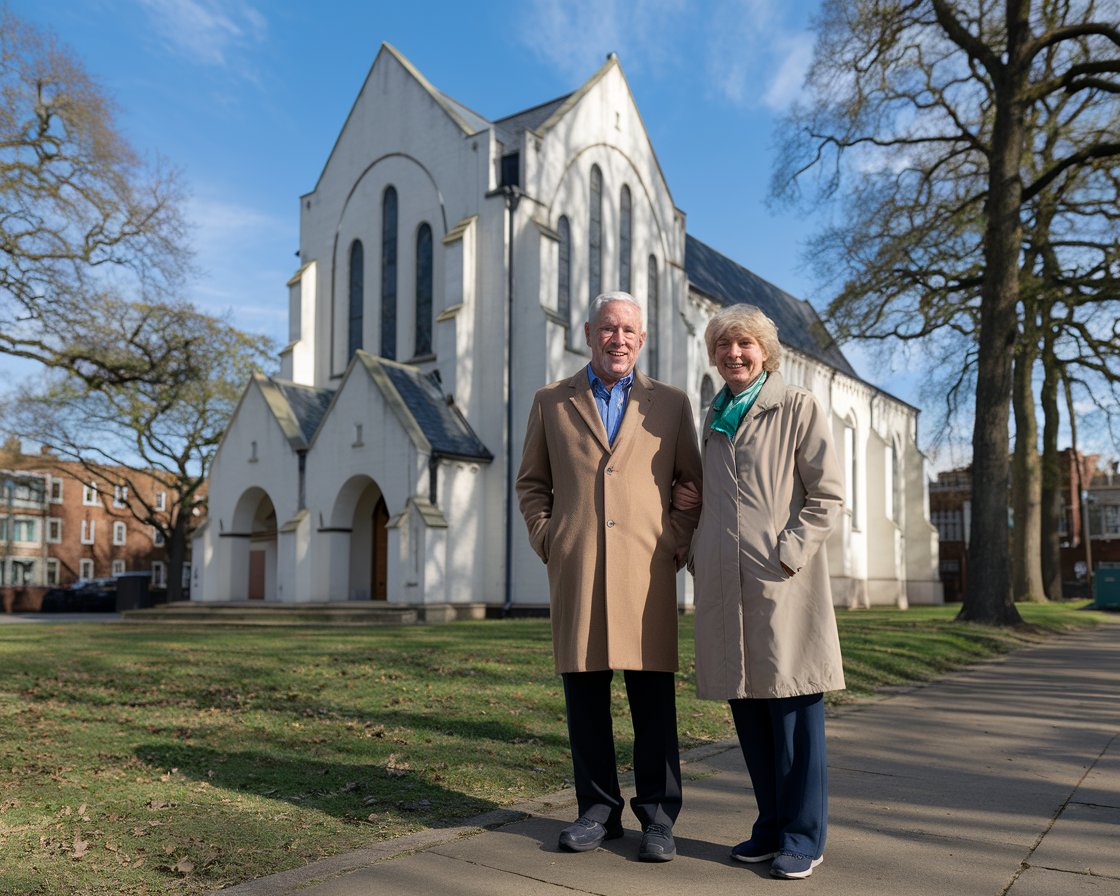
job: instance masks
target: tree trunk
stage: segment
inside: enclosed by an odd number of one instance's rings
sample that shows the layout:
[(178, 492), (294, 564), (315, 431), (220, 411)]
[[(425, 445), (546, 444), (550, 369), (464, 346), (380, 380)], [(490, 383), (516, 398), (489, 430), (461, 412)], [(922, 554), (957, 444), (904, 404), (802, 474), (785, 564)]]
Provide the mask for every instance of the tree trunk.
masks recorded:
[(1044, 592), (1049, 600), (1063, 599), (1060, 553), (1060, 528), (1062, 509), (1061, 461), (1059, 452), (1058, 433), (1060, 422), (1058, 398), (1059, 372), (1052, 358), (1052, 328), (1048, 328), (1042, 356), (1044, 375), (1041, 393), (1043, 424), (1040, 495), (1041, 537), (1041, 566)]
[(1038, 435), (1032, 379), (1037, 350), (1037, 330), (1031, 312), (1024, 315), (1022, 338), (1015, 359), (1013, 378), (1013, 405), (1015, 417), (1015, 444), (1012, 465), (1011, 489), (1012, 495), (1012, 592), (1014, 600), (1042, 602), (1046, 600), (1043, 585), (1041, 561), (1041, 479), (1040, 460), (1037, 446)]
[(167, 599), (169, 603), (183, 599), (182, 575), (187, 549), (187, 544), (190, 534), (185, 515), (181, 508), (176, 514), (174, 524), (167, 542), (167, 559), (168, 563), (167, 580)]
[(1012, 386), (1012, 365), (1017, 333), (1022, 191), (1021, 167), (1025, 132), (1025, 86), (1028, 64), (1024, 47), (1029, 39), (1029, 3), (1025, 0), (1007, 0), (1007, 60), (994, 71), (995, 109), (988, 187), (986, 231), (984, 241), (985, 268), (981, 292), (979, 343), (973, 447), (973, 507), (969, 549), (969, 581), (958, 620), (995, 625), (1011, 625), (1023, 622), (1013, 601), (1011, 586), (1008, 520), (1009, 482), (1009, 420)]

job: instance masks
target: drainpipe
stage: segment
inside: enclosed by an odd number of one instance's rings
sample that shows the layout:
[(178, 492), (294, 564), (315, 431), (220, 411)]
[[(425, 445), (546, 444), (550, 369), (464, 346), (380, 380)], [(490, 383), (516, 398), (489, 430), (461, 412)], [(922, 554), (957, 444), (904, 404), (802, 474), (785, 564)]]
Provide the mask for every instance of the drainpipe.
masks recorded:
[(521, 196), (521, 190), (515, 185), (502, 186), (507, 212), (508, 227), (507, 248), (507, 322), (506, 360), (506, 483), (505, 532), (505, 598), (502, 616), (508, 616), (513, 605), (512, 575), (514, 474), (513, 469), (514, 446), (513, 441), (514, 412), (512, 398), (513, 362), (514, 241), (514, 215)]

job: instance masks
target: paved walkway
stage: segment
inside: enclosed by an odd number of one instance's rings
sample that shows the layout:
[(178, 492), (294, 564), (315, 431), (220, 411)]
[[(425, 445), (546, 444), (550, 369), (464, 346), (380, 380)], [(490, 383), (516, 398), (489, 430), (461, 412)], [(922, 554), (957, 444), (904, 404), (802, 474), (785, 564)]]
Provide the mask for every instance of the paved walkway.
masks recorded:
[(559, 829), (574, 817), (574, 793), (567, 791), (478, 820), (478, 825), (430, 830), (223, 890), (221, 896), (432, 896), (437, 893), (470, 896), (626, 896), (662, 892), (699, 896), (798, 891), (848, 896), (1120, 896), (1120, 625), (1108, 624), (1095, 631), (1066, 636), (834, 715), (828, 722), (831, 787), (830, 828), (824, 863), (805, 881), (780, 881), (769, 878), (766, 864), (751, 867), (730, 861), (727, 850), (750, 829), (752, 801), (741, 757), (730, 742), (686, 755), (684, 809), (675, 828), (679, 857), (668, 865), (636, 862), (640, 831), (627, 811), (627, 836), (586, 855), (562, 853), (555, 847)]

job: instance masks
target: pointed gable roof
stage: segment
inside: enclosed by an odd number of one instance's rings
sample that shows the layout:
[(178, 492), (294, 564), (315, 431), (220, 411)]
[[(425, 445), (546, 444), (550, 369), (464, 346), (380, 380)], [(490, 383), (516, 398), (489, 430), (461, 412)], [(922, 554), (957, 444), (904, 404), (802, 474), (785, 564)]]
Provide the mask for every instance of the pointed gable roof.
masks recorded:
[(283, 431), (293, 450), (304, 449), (309, 445), (323, 418), (334, 396), (333, 390), (307, 386), (266, 376), (258, 373), (253, 375), (253, 383), (258, 387), (266, 404)]
[(686, 234), (685, 269), (690, 287), (718, 304), (726, 306), (738, 303), (747, 303), (757, 306), (776, 323), (782, 344), (824, 363), (856, 379), (861, 379), (826, 329), (816, 312), (808, 302), (794, 297), (693, 237)]

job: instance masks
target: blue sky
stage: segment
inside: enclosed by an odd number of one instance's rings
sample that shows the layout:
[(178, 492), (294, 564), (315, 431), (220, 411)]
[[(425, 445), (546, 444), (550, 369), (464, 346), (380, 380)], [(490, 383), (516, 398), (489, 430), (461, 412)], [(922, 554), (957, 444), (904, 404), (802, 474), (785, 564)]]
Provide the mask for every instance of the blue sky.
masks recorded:
[[(472, 2), (301, 0), (8, 0), (15, 14), (52, 30), (76, 52), (118, 107), (118, 124), (137, 149), (179, 168), (190, 193), (189, 213), (201, 276), (188, 298), (214, 314), (229, 311), (236, 326), (286, 341), (287, 280), (297, 267), (299, 195), (311, 190), (382, 41), (393, 44), (437, 87), (491, 120), (572, 92), (598, 69), (609, 52), (617, 52), (677, 206), (686, 213), (689, 232), (782, 288), (821, 307), (830, 296), (816, 285), (803, 264), (804, 241), (813, 233), (813, 222), (791, 211), (773, 213), (765, 204), (772, 164), (774, 123), (796, 97), (813, 52), (810, 20), (818, 0), (494, 0)], [(889, 364), (844, 347), (862, 375), (909, 402), (920, 403)]]

